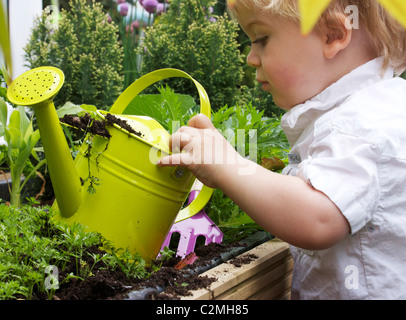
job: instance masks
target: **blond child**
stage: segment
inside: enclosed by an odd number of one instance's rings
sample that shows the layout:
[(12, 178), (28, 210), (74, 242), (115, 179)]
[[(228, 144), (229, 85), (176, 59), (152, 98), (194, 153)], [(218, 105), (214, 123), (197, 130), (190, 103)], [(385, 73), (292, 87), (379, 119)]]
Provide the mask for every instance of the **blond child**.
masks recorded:
[[(248, 64), (256, 68), (257, 79), (265, 90), (270, 92), (278, 106), (287, 111), (282, 120), (282, 126), (292, 147), (289, 165), (282, 174), (273, 173), (240, 156), (212, 125), (207, 117), (200, 115), (191, 119), (188, 126), (180, 128), (171, 138), (172, 147), (183, 151), (162, 159), (158, 164), (162, 166), (183, 166), (189, 168), (201, 182), (211, 187), (221, 189), (261, 226), (272, 234), (291, 244), (291, 251), (295, 261), (292, 285), (292, 299), (397, 299), (406, 297), (406, 147), (406, 81), (395, 75), (406, 69), (406, 32), (380, 6), (376, 0), (334, 0), (311, 34), (302, 37), (300, 30), (300, 15), (296, 0), (236, 0), (230, 10), (252, 42), (251, 50), (247, 59)], [(350, 25), (346, 9), (350, 5), (356, 6), (360, 15), (357, 29)]]

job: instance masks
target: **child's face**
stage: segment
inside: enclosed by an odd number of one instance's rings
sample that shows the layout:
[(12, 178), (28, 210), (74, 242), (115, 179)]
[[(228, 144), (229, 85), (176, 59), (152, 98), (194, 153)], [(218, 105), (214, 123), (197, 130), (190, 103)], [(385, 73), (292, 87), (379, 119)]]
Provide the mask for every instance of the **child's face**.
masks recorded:
[(247, 58), (248, 64), (256, 68), (256, 78), (262, 85), (263, 90), (270, 92), (273, 96), (275, 103), (281, 108), (287, 110), (315, 96), (327, 87), (326, 66), (326, 60), (323, 53), (323, 38), (315, 33), (313, 33), (305, 37), (301, 35), (300, 28), (298, 24), (283, 18), (277, 17), (272, 14), (247, 10), (238, 14), (239, 23), (252, 42), (251, 50)]

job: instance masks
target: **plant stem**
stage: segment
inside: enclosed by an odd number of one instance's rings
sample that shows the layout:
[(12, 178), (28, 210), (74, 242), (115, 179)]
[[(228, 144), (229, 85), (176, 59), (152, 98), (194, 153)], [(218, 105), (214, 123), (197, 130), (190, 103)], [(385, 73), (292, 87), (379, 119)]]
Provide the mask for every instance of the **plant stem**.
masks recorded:
[(10, 204), (15, 207), (20, 208), (21, 204), (20, 201), (21, 195), (20, 190), (21, 192), (21, 172), (15, 172), (13, 169), (12, 174), (12, 183), (10, 197)]

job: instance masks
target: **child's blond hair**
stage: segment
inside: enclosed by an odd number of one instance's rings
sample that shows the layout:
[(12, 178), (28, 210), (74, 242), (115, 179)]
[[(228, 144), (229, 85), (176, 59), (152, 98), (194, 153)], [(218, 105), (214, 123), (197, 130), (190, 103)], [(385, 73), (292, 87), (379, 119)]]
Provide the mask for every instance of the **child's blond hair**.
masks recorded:
[[(331, 37), (338, 37), (344, 26), (335, 13), (341, 13), (346, 15), (345, 9), (349, 6), (357, 6), (359, 14), (359, 23), (364, 26), (369, 36), (370, 41), (377, 55), (384, 58), (384, 67), (391, 66), (399, 74), (406, 70), (406, 29), (401, 26), (386, 10), (384, 10), (377, 0), (334, 0), (322, 15), (315, 29), (316, 30), (329, 30)], [(238, 11), (253, 8), (260, 10), (270, 11), (273, 13), (300, 23), (300, 12), (297, 0), (234, 0), (234, 5), (231, 9), (238, 15)]]

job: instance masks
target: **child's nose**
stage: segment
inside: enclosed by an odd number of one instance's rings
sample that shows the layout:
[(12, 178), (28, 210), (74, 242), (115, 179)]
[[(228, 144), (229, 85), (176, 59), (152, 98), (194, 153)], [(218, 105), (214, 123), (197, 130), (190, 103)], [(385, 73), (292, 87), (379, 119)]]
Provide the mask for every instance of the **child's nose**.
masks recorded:
[(260, 60), (258, 55), (253, 52), (252, 47), (247, 57), (247, 64), (253, 67), (259, 67), (261, 64)]

